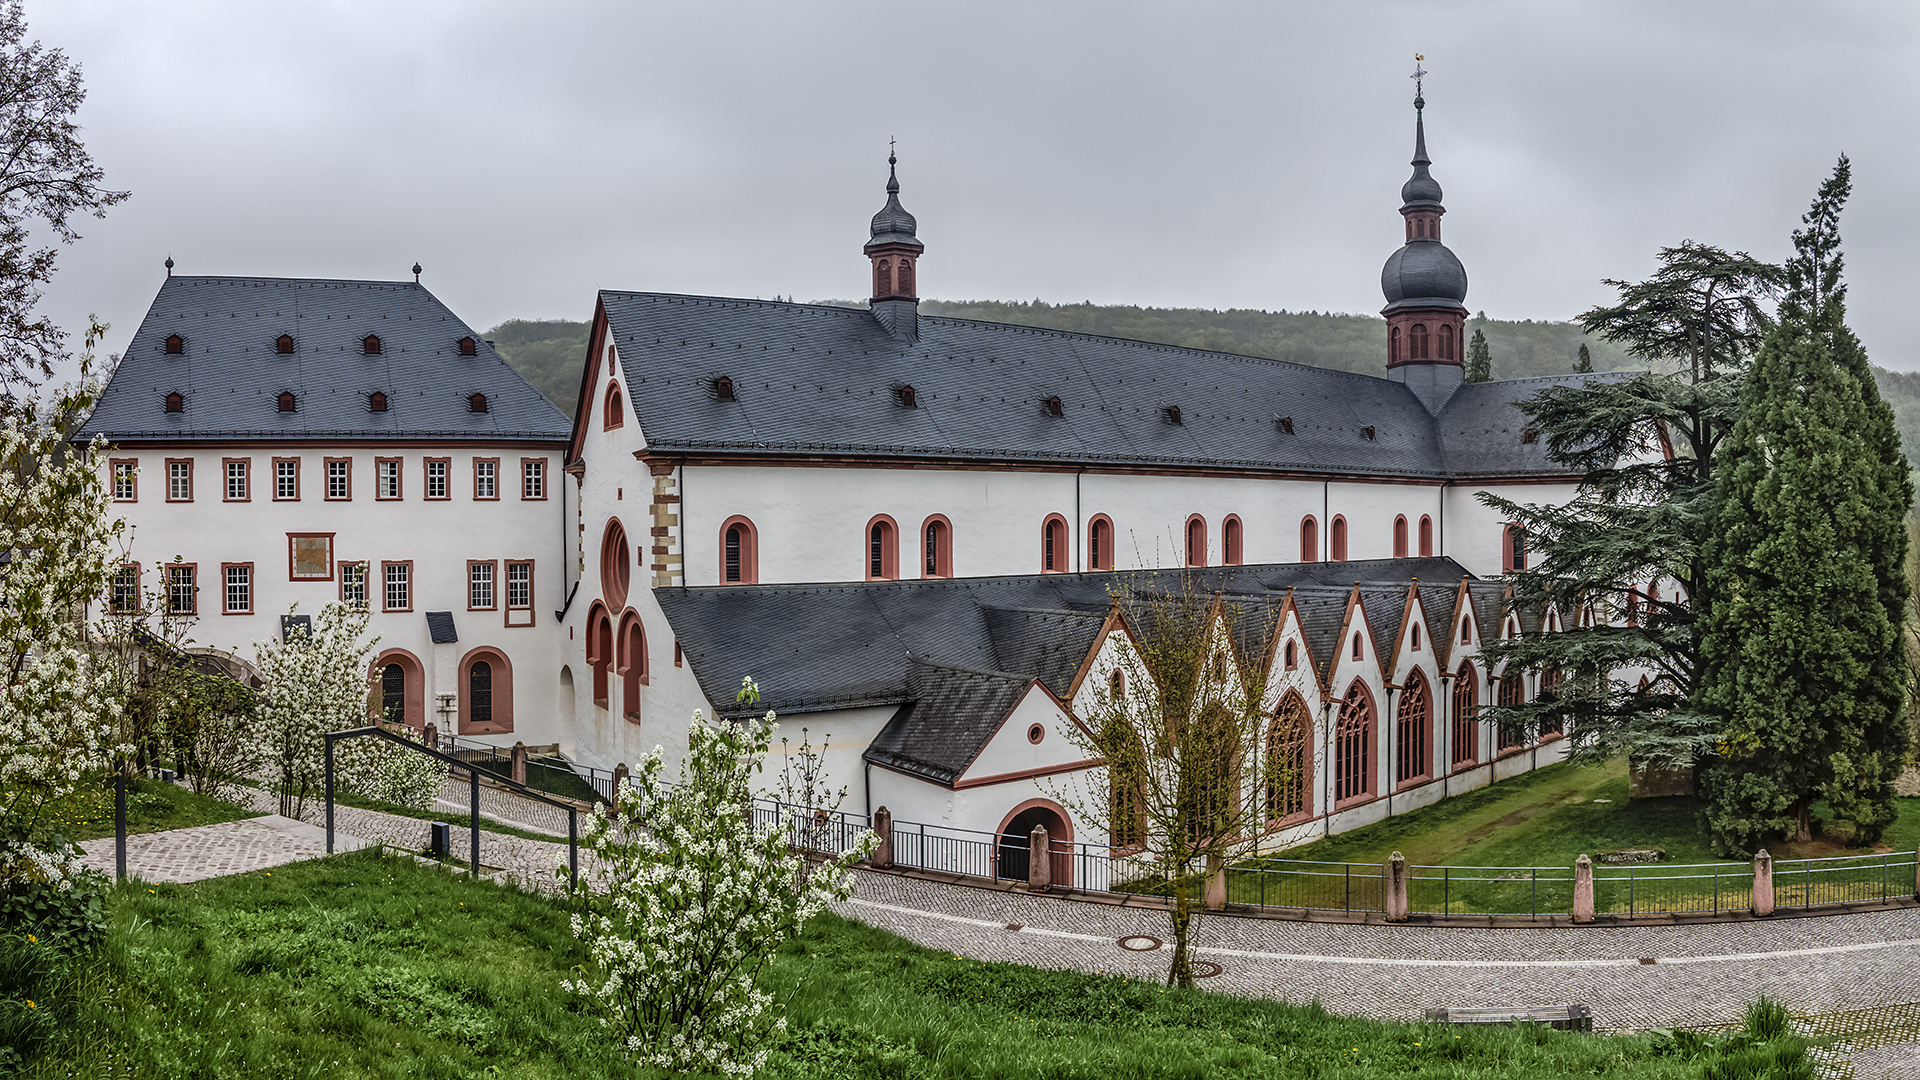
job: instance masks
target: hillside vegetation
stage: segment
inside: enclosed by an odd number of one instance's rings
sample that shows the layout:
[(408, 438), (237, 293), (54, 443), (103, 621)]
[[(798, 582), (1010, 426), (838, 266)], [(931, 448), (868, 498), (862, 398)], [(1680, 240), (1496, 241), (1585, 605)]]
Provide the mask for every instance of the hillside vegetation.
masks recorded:
[[(1367, 374), (1384, 373), (1382, 320), (1371, 315), (1231, 309), (1158, 308), (1084, 303), (1053, 305), (1037, 299), (1032, 302), (923, 300), (920, 309), (929, 314), (1117, 337), (1269, 358)], [(1496, 380), (1571, 372), (1581, 343), (1587, 344), (1596, 371), (1631, 369), (1646, 366), (1609, 340), (1588, 335), (1572, 322), (1489, 319), (1483, 312), (1470, 319), (1467, 330), (1482, 329), (1489, 344)], [(569, 415), (576, 406), (588, 331), (585, 322), (515, 319), (501, 323), (485, 335), (506, 360)], [(1876, 370), (1880, 388), (1894, 409), (1896, 424), (1905, 447), (1920, 447), (1920, 375)], [(865, 307), (861, 302), (821, 301), (834, 306)]]

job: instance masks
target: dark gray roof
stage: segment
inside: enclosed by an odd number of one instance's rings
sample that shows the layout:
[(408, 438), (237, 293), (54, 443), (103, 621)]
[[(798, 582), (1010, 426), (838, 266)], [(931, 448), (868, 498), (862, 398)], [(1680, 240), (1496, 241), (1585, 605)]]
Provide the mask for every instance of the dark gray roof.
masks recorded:
[(886, 189), (888, 197), (885, 205), (872, 219), (868, 246), (892, 243), (919, 246), (916, 218), (905, 210), (898, 197), (900, 186), (897, 178), (896, 159), (891, 153), (889, 157), (890, 174)]
[[(1346, 598), (1356, 580), (1403, 598), (1410, 578), (1455, 585), (1468, 574), (1449, 558), (1200, 568), (1184, 572), (1143, 571), (907, 581), (657, 589), (656, 597), (703, 692), (723, 716), (744, 716), (769, 708), (787, 715), (863, 707), (912, 706), (895, 714), (873, 758), (947, 783), (975, 757), (1012, 703), (1035, 680), (1062, 696), (1095, 643), (1115, 589), (1187, 588), (1225, 595), (1264, 625), (1290, 590), (1302, 616), (1314, 658), (1323, 668), (1333, 656)], [(734, 691), (748, 674), (762, 687), (763, 700), (751, 708), (734, 706)]]
[(1495, 477), (1505, 474), (1536, 475), (1563, 471), (1548, 459), (1546, 441), (1526, 442), (1529, 420), (1516, 404), (1548, 388), (1587, 381), (1624, 380), (1642, 373), (1629, 371), (1588, 374), (1571, 374), (1463, 384), (1456, 389), (1434, 421), (1445, 450), (1448, 469), (1456, 476)]
[(458, 639), (452, 612), (426, 612), (425, 615), (432, 642), (436, 644), (456, 643)]
[(1416, 238), (1408, 241), (1390, 256), (1382, 269), (1381, 286), (1390, 311), (1405, 307), (1432, 307), (1463, 308), (1468, 285), (1466, 272), (1458, 257), (1436, 238)]
[(1439, 207), (1442, 197), (1442, 188), (1431, 176), (1428, 168), (1431, 164), (1424, 141), (1423, 110), (1417, 107), (1416, 118), (1416, 140), (1415, 155), (1410, 164), (1414, 165), (1414, 172), (1401, 190), (1404, 207)]
[[(320, 438), (368, 441), (407, 438), (470, 440), (565, 440), (571, 428), (566, 417), (433, 295), (417, 283), (185, 276), (166, 279), (79, 437), (105, 436), (113, 441), (150, 440)], [(185, 396), (183, 412), (164, 412), (165, 396), (175, 391)], [(278, 412), (277, 397), (284, 390), (296, 395), (296, 412)], [(362, 340), (372, 334), (382, 339), (380, 355), (363, 355)], [(183, 353), (167, 355), (164, 342), (171, 334), (183, 338)], [(294, 338), (293, 354), (277, 354), (275, 341), (284, 334)], [(369, 410), (369, 393), (386, 394), (387, 412)], [(476, 356), (458, 355), (461, 337), (476, 339)], [(469, 395), (485, 394), (488, 412), (471, 412)]]
[[(628, 397), (653, 453), (716, 455), (832, 455), (1214, 468), (1442, 479), (1463, 474), (1449, 470), (1444, 428), (1403, 383), (1273, 360), (993, 323), (919, 315), (917, 341), (895, 338), (866, 311), (776, 302), (606, 291), (600, 297), (627, 374)], [(1522, 471), (1517, 441), (1511, 461), (1483, 448), (1470, 457), (1503, 474)], [(711, 393), (713, 379), (730, 377), (735, 395), (726, 401)], [(917, 407), (902, 407), (894, 390), (913, 385)], [(1050, 416), (1045, 402), (1060, 396), (1064, 415)], [(1180, 406), (1183, 423), (1169, 423), (1167, 406)], [(1562, 475), (1541, 457), (1538, 469)]]

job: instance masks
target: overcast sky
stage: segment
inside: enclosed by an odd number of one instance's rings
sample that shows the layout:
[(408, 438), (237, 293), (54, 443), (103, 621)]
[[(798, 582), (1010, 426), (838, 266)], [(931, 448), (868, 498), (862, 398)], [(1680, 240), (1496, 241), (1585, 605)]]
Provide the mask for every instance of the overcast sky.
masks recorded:
[(865, 297), (867, 221), (883, 202), (888, 137), (898, 137), (903, 202), (919, 219), (925, 297), (1376, 312), (1379, 266), (1402, 240), (1397, 200), (1412, 145), (1413, 53), (1426, 55), (1429, 148), (1446, 195), (1446, 239), (1470, 272), (1469, 307), (1502, 318), (1565, 319), (1611, 296), (1599, 280), (1649, 274), (1657, 248), (1689, 238), (1780, 259), (1814, 190), (1842, 151), (1854, 159), (1855, 195), (1843, 220), (1853, 323), (1881, 365), (1920, 369), (1916, 98), (1920, 7), (1908, 2), (1125, 3), (865, 3), (255, 2), (29, 0), (30, 33), (85, 66), (84, 138), (114, 186), (134, 193), (65, 253), (47, 308), (71, 327), (92, 310), (114, 325), (108, 348), (118, 352), (143, 315), (172, 255), (179, 273), (401, 279), (418, 259), (435, 294), (479, 329), (512, 317), (586, 319), (599, 287), (740, 296)]

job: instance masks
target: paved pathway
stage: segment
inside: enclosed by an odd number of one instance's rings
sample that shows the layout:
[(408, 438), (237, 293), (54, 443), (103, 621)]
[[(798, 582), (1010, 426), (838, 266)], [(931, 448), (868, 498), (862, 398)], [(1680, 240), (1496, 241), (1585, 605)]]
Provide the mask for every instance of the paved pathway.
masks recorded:
[[(183, 829), (131, 835), (127, 838), (128, 875), (150, 882), (186, 883), (215, 877), (266, 869), (294, 861), (319, 857), (325, 853), (324, 830), (311, 824), (275, 815)], [(116, 839), (108, 837), (82, 842), (82, 863), (111, 875), (117, 868)], [(366, 844), (353, 836), (336, 837), (336, 850), (354, 850)]]

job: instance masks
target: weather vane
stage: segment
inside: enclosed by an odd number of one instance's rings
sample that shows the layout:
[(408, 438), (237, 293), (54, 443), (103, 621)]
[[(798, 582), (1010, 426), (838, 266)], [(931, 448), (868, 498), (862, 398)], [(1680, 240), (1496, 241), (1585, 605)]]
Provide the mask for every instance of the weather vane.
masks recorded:
[(1421, 64), (1425, 57), (1417, 53), (1415, 57), (1416, 63), (1415, 70), (1410, 77), (1416, 79), (1416, 108), (1420, 108), (1424, 105), (1423, 96), (1423, 76), (1428, 73)]

